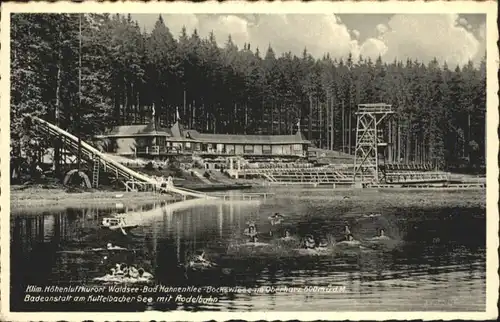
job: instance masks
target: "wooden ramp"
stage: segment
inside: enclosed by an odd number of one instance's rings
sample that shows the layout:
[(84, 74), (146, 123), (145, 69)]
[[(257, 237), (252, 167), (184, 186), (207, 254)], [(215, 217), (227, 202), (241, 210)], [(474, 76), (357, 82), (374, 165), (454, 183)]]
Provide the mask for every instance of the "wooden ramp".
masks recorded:
[[(130, 181), (139, 182), (154, 186), (158, 190), (181, 195), (186, 197), (203, 198), (217, 198), (200, 192), (176, 187), (172, 185), (162, 186), (162, 183), (149, 176), (130, 169), (111, 158), (85, 142), (81, 140), (81, 154), (83, 159), (92, 166), (93, 172), (93, 181), (98, 180), (100, 170), (113, 174), (124, 182)], [(74, 153), (78, 150), (78, 138), (66, 131), (44, 120), (34, 116), (30, 116), (35, 123), (37, 130), (44, 134), (60, 139), (64, 147)]]

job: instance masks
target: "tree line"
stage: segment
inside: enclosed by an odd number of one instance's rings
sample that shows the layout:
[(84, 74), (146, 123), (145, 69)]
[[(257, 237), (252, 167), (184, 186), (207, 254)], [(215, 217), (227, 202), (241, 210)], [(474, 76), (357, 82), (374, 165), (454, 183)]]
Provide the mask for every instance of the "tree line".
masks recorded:
[(431, 162), (443, 168), (462, 162), (471, 166), (484, 165), (485, 147), (486, 76), (485, 58), (477, 67), (471, 62), (463, 66), (450, 66), (436, 60), (426, 63), (413, 59), (389, 62), (361, 57), (355, 60), (352, 55), (344, 58), (331, 57), (327, 52), (323, 57), (313, 57), (306, 49), (298, 56), (290, 52), (277, 56), (270, 43), (269, 48), (254, 48), (248, 43), (239, 49), (229, 36), (222, 47), (218, 46), (214, 32), (202, 39), (196, 29), (189, 35), (184, 27), (178, 36), (172, 33), (160, 15), (150, 33), (145, 31), (130, 16), (103, 14), (22, 14), (11, 16), (11, 156), (30, 155), (51, 145), (48, 140), (39, 140), (25, 114), (37, 115), (86, 140), (116, 125), (146, 123), (154, 105), (157, 121), (166, 127), (175, 122), (177, 109), (184, 125), (203, 132), (237, 134), (292, 134), (299, 129), (319, 147), (354, 153), (357, 104), (383, 102), (392, 105), (395, 110), (389, 139), (393, 144), (390, 162)]

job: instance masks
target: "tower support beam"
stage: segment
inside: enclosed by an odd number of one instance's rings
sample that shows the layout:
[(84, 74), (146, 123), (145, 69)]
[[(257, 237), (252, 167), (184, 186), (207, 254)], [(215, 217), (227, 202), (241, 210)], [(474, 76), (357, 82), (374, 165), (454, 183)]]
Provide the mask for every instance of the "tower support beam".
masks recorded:
[(383, 156), (385, 161), (385, 150), (388, 144), (385, 140), (385, 125), (395, 113), (391, 105), (380, 103), (375, 104), (359, 104), (356, 114), (357, 118), (356, 139), (356, 144), (354, 158), (354, 169), (353, 180), (365, 183), (378, 183), (383, 180), (383, 173), (380, 169), (380, 161), (379, 157)]

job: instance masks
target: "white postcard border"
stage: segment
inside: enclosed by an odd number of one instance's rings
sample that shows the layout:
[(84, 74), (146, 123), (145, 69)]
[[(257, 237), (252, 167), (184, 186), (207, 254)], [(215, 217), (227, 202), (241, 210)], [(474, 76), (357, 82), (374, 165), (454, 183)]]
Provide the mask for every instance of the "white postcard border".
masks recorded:
[[(428, 2), (416, 1), (406, 2), (400, 1), (370, 2), (366, 1), (324, 2), (311, 2), (305, 3), (292, 1), (269, 3), (265, 2), (253, 3), (240, 2), (222, 3), (215, 2), (195, 3), (120, 2), (110, 3), (87, 2), (79, 4), (61, 1), (54, 3), (43, 2), (21, 3), (6, 2), (2, 5), (1, 20), (1, 54), (0, 58), (1, 80), (0, 145), (0, 181), (1, 277), (1, 312), (2, 319), (13, 321), (34, 320), (50, 321), (63, 319), (68, 320), (182, 320), (199, 321), (211, 319), (222, 320), (236, 319), (253, 320), (263, 319), (268, 320), (315, 320), (319, 319), (336, 320), (360, 320), (417, 319), (430, 320), (469, 319), (474, 320), (493, 319), (498, 316), (497, 306), (499, 285), (498, 270), (498, 177), (499, 173), (497, 161), (499, 142), (497, 134), (499, 116), (498, 111), (498, 77), (499, 56), (496, 44), (498, 38), (496, 1), (477, 2), (473, 1), (440, 1)], [(452, 13), (487, 13), (487, 129), (487, 217), (487, 260), (486, 264), (487, 278), (486, 290), (487, 294), (486, 311), (481, 313), (461, 312), (250, 312), (214, 312), (200, 313), (179, 312), (109, 313), (36, 312), (32, 313), (11, 313), (9, 308), (10, 270), (10, 224), (9, 220), (10, 206), (9, 168), (10, 114), (8, 110), (10, 98), (10, 67), (9, 63), (10, 43), (10, 15), (14, 12), (89, 12), (134, 13), (306, 13)]]

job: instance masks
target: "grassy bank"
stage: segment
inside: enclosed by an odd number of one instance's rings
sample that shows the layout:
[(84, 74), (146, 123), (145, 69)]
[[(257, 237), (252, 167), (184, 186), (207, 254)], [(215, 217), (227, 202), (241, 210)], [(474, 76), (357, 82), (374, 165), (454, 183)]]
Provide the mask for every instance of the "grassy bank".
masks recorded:
[[(342, 207), (352, 208), (369, 206), (375, 209), (391, 207), (397, 208), (456, 207), (477, 207), (486, 208), (486, 197), (485, 190), (428, 191), (424, 190), (420, 191), (358, 189), (334, 189), (283, 187), (260, 187), (251, 192), (274, 192), (277, 203), (284, 202), (289, 204), (290, 198), (299, 202), (335, 202)], [(114, 208), (118, 204), (128, 207), (140, 206), (160, 202), (172, 202), (180, 199), (170, 195), (140, 192), (101, 191), (69, 192), (61, 188), (33, 187), (19, 187), (13, 186), (11, 190), (11, 213), (25, 213), (63, 210), (67, 208), (87, 208), (91, 207)]]
[(331, 201), (338, 202), (341, 206), (352, 207), (370, 206), (375, 209), (388, 207), (397, 208), (423, 208), (446, 207), (477, 207), (486, 208), (486, 189), (468, 190), (414, 190), (382, 189), (378, 190), (374, 189), (331, 189), (311, 188), (307, 189), (301, 188), (295, 188), (275, 187), (268, 190), (277, 194), (276, 197), (281, 198), (280, 196), (288, 200), (292, 198), (296, 200), (313, 201)]
[(180, 200), (174, 196), (163, 194), (159, 194), (151, 192), (130, 192), (106, 191), (68, 192), (60, 188), (48, 188), (32, 187), (25, 189), (17, 189), (13, 186), (11, 190), (11, 212), (23, 211), (32, 208), (52, 210), (63, 209), (71, 207), (74, 208), (85, 208), (97, 205), (101, 207), (115, 207), (119, 202), (125, 206), (148, 204), (155, 202)]

